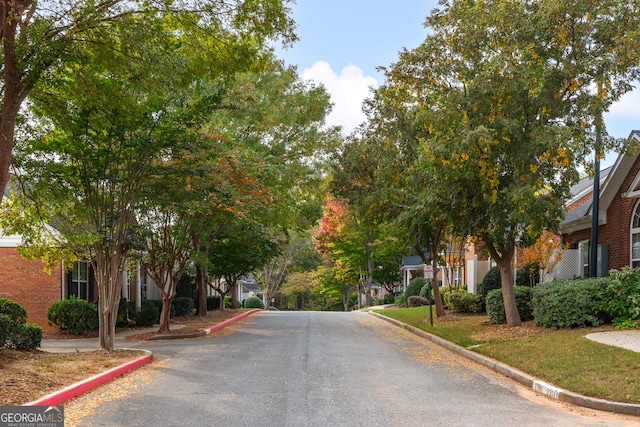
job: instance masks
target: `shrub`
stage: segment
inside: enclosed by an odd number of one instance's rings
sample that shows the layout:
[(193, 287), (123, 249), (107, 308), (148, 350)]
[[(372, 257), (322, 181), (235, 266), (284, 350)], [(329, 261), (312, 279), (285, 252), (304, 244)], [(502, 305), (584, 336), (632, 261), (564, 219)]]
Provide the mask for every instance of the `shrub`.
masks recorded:
[(459, 292), (452, 292), (448, 294), (448, 305), (450, 310), (462, 313), (481, 313), (483, 310), (482, 296), (476, 295), (463, 291)]
[(640, 320), (640, 269), (635, 269), (626, 267), (621, 270), (614, 270), (610, 272), (610, 276), (607, 281), (607, 285), (602, 291), (600, 295), (601, 303), (598, 308), (604, 313), (608, 315), (614, 325), (618, 327), (637, 327), (635, 320)]
[(420, 296), (424, 298), (433, 300), (433, 295), (431, 282), (429, 280), (428, 282), (424, 284), (420, 290), (419, 295)]
[[(153, 299), (150, 299), (145, 301), (149, 301), (155, 305), (158, 311), (158, 313), (161, 313), (163, 305), (163, 301), (161, 299), (159, 300)], [(170, 318), (171, 318), (175, 317), (176, 311), (175, 307), (172, 302), (170, 309)]]
[(160, 311), (159, 310), (156, 303), (155, 303), (150, 300), (142, 301), (141, 309), (136, 316), (136, 325), (141, 326), (151, 326), (154, 324), (159, 322)]
[(172, 308), (173, 306), (175, 316), (180, 316), (189, 315), (193, 314), (193, 311), (195, 307), (193, 298), (189, 297), (177, 297), (172, 300)]
[(264, 307), (263, 301), (258, 297), (256, 296), (250, 296), (243, 301), (243, 304), (245, 308), (256, 308), (263, 309)]
[(0, 298), (0, 314), (8, 316), (11, 321), (17, 324), (25, 324), (27, 317), (27, 310), (23, 306), (16, 302), (5, 298)]
[(39, 325), (31, 323), (26, 323), (27, 316), (27, 312), (25, 308), (17, 302), (0, 297), (0, 348), (5, 347), (15, 348), (25, 350), (34, 350), (41, 345), (43, 330)]
[[(502, 289), (496, 289), (489, 292), (486, 299), (486, 309), (490, 323), (498, 324), (502, 324), (506, 323), (506, 317), (502, 292)], [(517, 309), (521, 320), (525, 321), (533, 319), (530, 287), (524, 287), (516, 286), (514, 289)]]
[(268, 310), (271, 311), (281, 311), (278, 308), (272, 305), (270, 306), (269, 306)]
[(398, 307), (406, 307), (407, 299), (407, 297), (405, 293), (403, 292), (394, 297), (394, 304)]
[(383, 300), (383, 304), (393, 304), (395, 299), (395, 297), (393, 294), (389, 293), (387, 294), (385, 294)]
[(599, 308), (602, 304), (602, 295), (606, 284), (607, 278), (599, 278), (595, 279), (556, 281), (538, 285), (532, 289), (533, 296), (532, 301), (535, 324), (554, 329), (566, 329), (575, 327), (596, 326), (604, 323), (605, 318)]
[[(527, 264), (522, 267), (516, 271), (516, 286), (531, 286), (540, 283), (540, 270), (537, 262)], [(531, 273), (533, 270), (533, 277), (531, 277)], [(533, 284), (531, 281), (533, 278)]]
[(48, 310), (47, 315), (50, 324), (56, 325), (62, 330), (66, 330), (70, 333), (76, 335), (97, 328), (98, 324), (98, 313), (97, 306), (84, 300), (72, 296), (68, 299), (59, 301), (51, 305)]
[(17, 335), (10, 340), (15, 348), (23, 350), (34, 350), (41, 345), (43, 330), (40, 325), (32, 323), (19, 324), (19, 329)]
[(414, 295), (419, 295), (422, 288), (427, 282), (425, 278), (419, 277), (415, 277), (417, 278), (412, 279), (407, 287), (406, 292), (406, 296), (408, 297)]
[(422, 297), (418, 295), (413, 295), (408, 297), (407, 302), (408, 307), (417, 307), (429, 305), (430, 301), (429, 299)]
[(500, 271), (497, 266), (491, 268), (484, 277), (478, 288), (479, 294), (481, 295), (483, 302), (487, 303), (486, 302), (487, 294), (491, 291), (495, 289), (501, 289), (501, 280)]
[(219, 310), (220, 308), (220, 296), (208, 296), (207, 299), (207, 310)]

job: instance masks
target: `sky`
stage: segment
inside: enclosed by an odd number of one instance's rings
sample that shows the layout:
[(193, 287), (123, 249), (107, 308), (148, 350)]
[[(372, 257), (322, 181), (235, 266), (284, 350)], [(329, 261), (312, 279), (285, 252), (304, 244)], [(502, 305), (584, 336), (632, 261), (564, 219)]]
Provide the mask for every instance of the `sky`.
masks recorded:
[[(300, 40), (287, 50), (278, 50), (278, 54), (287, 64), (297, 66), (300, 76), (304, 79), (323, 84), (332, 97), (333, 111), (327, 119), (327, 125), (340, 125), (346, 135), (366, 118), (361, 110), (362, 101), (371, 95), (371, 89), (383, 83), (384, 77), (377, 67), (388, 67), (398, 61), (400, 50), (416, 48), (425, 38), (428, 30), (424, 27), (424, 20), (438, 4), (435, 0), (299, 0), (290, 6), (297, 26), (296, 32)], [(640, 128), (640, 90), (634, 90), (616, 103), (605, 116), (605, 124), (610, 135), (617, 138), (627, 138), (632, 130)], [(601, 164), (605, 167), (615, 162), (616, 153), (609, 153)]]

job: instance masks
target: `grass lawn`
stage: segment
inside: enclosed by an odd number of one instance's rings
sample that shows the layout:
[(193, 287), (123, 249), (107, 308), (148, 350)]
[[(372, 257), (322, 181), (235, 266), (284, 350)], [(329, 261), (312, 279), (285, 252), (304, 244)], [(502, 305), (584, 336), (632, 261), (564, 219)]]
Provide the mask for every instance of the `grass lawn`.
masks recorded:
[(562, 388), (587, 396), (628, 403), (640, 403), (640, 353), (598, 343), (585, 338), (588, 333), (613, 329), (609, 326), (555, 331), (536, 326), (531, 321), (518, 328), (510, 328), (505, 325), (491, 325), (486, 315), (464, 315), (449, 313), (444, 318), (434, 318), (434, 326), (430, 325), (428, 307), (409, 308), (376, 310), (377, 313), (393, 318), (448, 340), (476, 352), (500, 361), (540, 379)]

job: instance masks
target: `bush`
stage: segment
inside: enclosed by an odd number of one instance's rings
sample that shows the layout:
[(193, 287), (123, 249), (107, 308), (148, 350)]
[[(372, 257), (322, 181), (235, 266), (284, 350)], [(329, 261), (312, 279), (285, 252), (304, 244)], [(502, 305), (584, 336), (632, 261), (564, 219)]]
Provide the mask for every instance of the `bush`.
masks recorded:
[(450, 310), (462, 313), (481, 313), (483, 310), (482, 296), (476, 295), (463, 291), (459, 292), (452, 292), (448, 294), (448, 305)]
[(389, 293), (387, 294), (385, 294), (383, 300), (383, 304), (393, 304), (395, 299), (395, 297), (393, 294)]
[(394, 298), (394, 304), (398, 307), (406, 307), (407, 299), (407, 297), (405, 293), (404, 292), (399, 294)]
[(17, 302), (0, 297), (0, 348), (4, 347), (15, 348), (23, 350), (34, 350), (41, 345), (43, 330), (39, 325), (31, 323), (26, 323), (27, 316), (27, 312), (25, 308)]
[(259, 297), (255, 296), (250, 296), (243, 301), (243, 304), (244, 308), (255, 308), (262, 309), (264, 308), (264, 304), (262, 300)]
[(597, 326), (605, 322), (605, 316), (600, 309), (602, 305), (602, 297), (608, 278), (596, 278), (596, 279), (556, 281), (538, 285), (532, 289), (533, 296), (532, 300), (534, 320), (536, 324), (552, 329), (566, 329), (576, 327)]
[(159, 322), (160, 311), (159, 310), (156, 303), (155, 303), (150, 300), (142, 301), (141, 309), (136, 316), (136, 326), (151, 326), (154, 324)]
[(427, 282), (425, 278), (419, 277), (415, 277), (417, 278), (412, 279), (407, 287), (406, 292), (406, 296), (408, 297), (414, 295), (419, 295), (422, 288)]
[(640, 320), (640, 269), (635, 269), (626, 267), (621, 270), (614, 270), (610, 272), (610, 276), (607, 281), (607, 285), (602, 291), (600, 295), (601, 303), (598, 308), (610, 318), (615, 326), (620, 327), (637, 327), (635, 320)]
[(4, 298), (0, 298), (0, 314), (8, 316), (11, 321), (17, 324), (24, 324), (27, 319), (27, 310), (20, 304), (14, 301)]
[[(155, 305), (158, 311), (158, 313), (161, 313), (163, 305), (163, 301), (161, 299), (159, 300), (153, 299), (150, 299), (145, 301), (149, 301)], [(172, 303), (170, 309), (170, 318), (171, 318), (175, 317), (176, 311), (175, 307)]]
[(173, 311), (176, 316), (192, 315), (195, 307), (193, 298), (189, 297), (177, 297), (173, 299), (172, 303)]
[(219, 310), (220, 308), (220, 296), (208, 296), (207, 299), (207, 310)]
[(40, 325), (32, 323), (25, 323), (19, 325), (18, 333), (11, 340), (13, 347), (23, 350), (34, 350), (41, 345), (43, 330)]
[(416, 307), (425, 306), (429, 305), (430, 301), (429, 299), (422, 297), (418, 295), (413, 295), (408, 297), (407, 302), (408, 307)]
[(67, 330), (69, 333), (77, 335), (93, 329), (96, 329), (98, 325), (98, 313), (97, 306), (84, 300), (72, 296), (68, 299), (59, 301), (51, 305), (48, 310), (47, 315), (50, 324), (58, 326), (62, 330)]
[[(506, 323), (506, 317), (502, 292), (502, 289), (495, 289), (488, 293), (485, 304), (490, 323), (497, 324), (502, 324)], [(531, 288), (516, 286), (514, 289), (517, 309), (521, 320), (525, 321), (533, 319), (533, 315), (531, 299)]]
[(431, 282), (429, 280), (428, 282), (424, 284), (420, 290), (419, 295), (420, 296), (427, 299), (433, 300), (433, 295)]
[(490, 269), (484, 277), (482, 281), (479, 286), (478, 291), (482, 298), (482, 302), (486, 303), (487, 296), (490, 291), (497, 289), (501, 289), (501, 279), (499, 267), (495, 266)]
[[(540, 270), (537, 262), (529, 264), (523, 265), (523, 267), (516, 271), (516, 286), (528, 286), (530, 287), (539, 283), (540, 281)], [(533, 270), (533, 283), (531, 283), (531, 270)]]

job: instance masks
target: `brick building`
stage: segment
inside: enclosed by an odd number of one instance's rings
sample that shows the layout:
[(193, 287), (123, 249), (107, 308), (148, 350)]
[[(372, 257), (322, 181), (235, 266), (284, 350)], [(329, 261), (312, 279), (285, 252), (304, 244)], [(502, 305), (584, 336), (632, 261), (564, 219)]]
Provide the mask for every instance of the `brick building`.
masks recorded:
[(48, 325), (47, 314), (48, 308), (55, 302), (61, 300), (65, 275), (61, 268), (54, 268), (51, 274), (45, 273), (44, 264), (39, 260), (26, 260), (19, 254), (17, 247), (20, 242), (20, 236), (0, 236), (0, 297), (9, 299), (17, 302), (27, 309), (28, 317), (27, 321), (31, 323), (37, 323), (45, 329), (53, 329)]
[[(598, 276), (607, 275), (609, 270), (621, 268), (625, 266), (640, 267), (640, 154), (626, 155), (621, 154), (611, 168), (603, 170), (601, 174), (598, 222)], [(563, 244), (569, 248), (579, 251), (579, 259), (582, 276), (588, 271), (592, 218), (593, 180), (587, 178), (572, 188), (572, 198), (568, 205), (568, 212), (560, 228)], [(629, 137), (640, 142), (640, 131), (633, 131)]]

